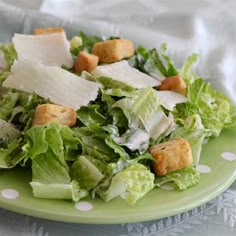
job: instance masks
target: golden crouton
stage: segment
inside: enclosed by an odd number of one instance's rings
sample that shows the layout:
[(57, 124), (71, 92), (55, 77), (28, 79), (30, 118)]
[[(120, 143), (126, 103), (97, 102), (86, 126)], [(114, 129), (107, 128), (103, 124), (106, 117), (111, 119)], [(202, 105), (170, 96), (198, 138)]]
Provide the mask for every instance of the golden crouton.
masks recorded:
[(183, 79), (178, 75), (174, 76), (169, 77), (162, 81), (161, 85), (158, 86), (158, 90), (169, 90), (174, 91), (183, 95), (187, 94), (186, 93), (186, 85)]
[(34, 32), (35, 35), (46, 34), (56, 33), (65, 32), (63, 28), (36, 28), (35, 27)]
[(183, 167), (191, 165), (193, 160), (192, 158), (192, 154), (190, 146), (187, 140), (186, 140), (182, 138), (178, 138), (152, 146), (149, 150), (151, 154), (156, 160), (158, 162), (152, 162), (153, 169), (155, 173), (156, 174), (160, 176), (164, 175), (170, 172), (183, 168)]
[(98, 63), (99, 58), (97, 56), (84, 52), (80, 51), (78, 55), (75, 64), (75, 71), (76, 73), (81, 72), (85, 70), (85, 71), (90, 72), (94, 70)]
[(64, 125), (68, 126), (72, 126), (76, 123), (76, 119), (77, 115), (75, 110), (71, 108), (66, 107), (53, 104), (41, 104), (43, 105), (38, 105), (35, 110), (35, 113), (33, 121), (33, 125), (39, 125), (46, 124), (50, 122), (55, 122)]
[(135, 50), (132, 41), (131, 41), (127, 39), (112, 39), (114, 40), (109, 40), (102, 42), (95, 43), (92, 50), (92, 54), (93, 54), (99, 57), (99, 62), (104, 63), (111, 63), (119, 61), (125, 58), (127, 58), (131, 57), (134, 53)]

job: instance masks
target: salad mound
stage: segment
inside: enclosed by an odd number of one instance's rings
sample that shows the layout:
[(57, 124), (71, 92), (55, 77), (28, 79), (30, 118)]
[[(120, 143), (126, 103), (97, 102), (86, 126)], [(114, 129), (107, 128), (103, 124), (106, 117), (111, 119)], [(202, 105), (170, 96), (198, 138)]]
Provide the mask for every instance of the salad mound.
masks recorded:
[(0, 129), (0, 169), (10, 169), (18, 166), (31, 169), (32, 175), (31, 185), (34, 197), (52, 199), (67, 199), (78, 201), (88, 196), (101, 198), (106, 202), (118, 197), (124, 198), (131, 206), (153, 189), (169, 183), (178, 191), (182, 191), (200, 182), (200, 174), (196, 169), (200, 159), (202, 146), (211, 138), (219, 136), (222, 129), (231, 127), (236, 124), (235, 108), (227, 96), (213, 89), (210, 84), (193, 72), (192, 67), (197, 61), (199, 55), (193, 54), (188, 58), (180, 69), (176, 68), (172, 60), (166, 53), (166, 44), (162, 45), (159, 51), (140, 46), (136, 48), (131, 40), (112, 37), (106, 40), (96, 36), (89, 36), (81, 32), (68, 41), (64, 30), (59, 28), (49, 28), (45, 29), (35, 29), (35, 35), (27, 35), (15, 34), (11, 43), (0, 44)]

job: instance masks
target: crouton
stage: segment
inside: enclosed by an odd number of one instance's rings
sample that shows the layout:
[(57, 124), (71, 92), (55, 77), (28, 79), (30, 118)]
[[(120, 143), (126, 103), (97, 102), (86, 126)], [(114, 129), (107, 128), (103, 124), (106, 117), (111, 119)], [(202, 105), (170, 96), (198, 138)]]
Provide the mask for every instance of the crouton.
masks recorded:
[(112, 39), (114, 40), (109, 40), (102, 42), (95, 43), (92, 50), (92, 54), (93, 54), (99, 57), (99, 62), (102, 63), (111, 63), (119, 61), (125, 58), (127, 58), (131, 57), (134, 53), (135, 50), (132, 41), (131, 41), (127, 39)]
[(157, 89), (160, 90), (170, 90), (179, 93), (183, 95), (186, 95), (186, 85), (183, 79), (178, 75), (174, 76), (172, 76), (167, 78), (162, 81), (161, 85), (159, 85)]
[(35, 35), (46, 34), (56, 33), (65, 32), (63, 28), (36, 28), (35, 27), (34, 32)]
[(53, 104), (41, 104), (43, 105), (38, 105), (35, 110), (35, 113), (33, 121), (33, 125), (39, 125), (46, 124), (50, 122), (54, 122), (71, 127), (72, 126), (76, 123), (76, 119), (77, 115), (75, 110), (71, 108), (66, 107)]
[(78, 55), (75, 64), (75, 73), (81, 72), (85, 70), (85, 71), (90, 72), (94, 70), (98, 63), (99, 58), (97, 56), (84, 52), (80, 51)]
[(189, 144), (188, 141), (182, 138), (175, 138), (177, 139), (170, 140), (150, 147), (149, 151), (154, 158), (155, 158), (157, 162), (152, 161), (152, 166), (154, 171), (156, 175), (161, 176), (173, 171), (183, 168), (183, 167), (191, 165), (193, 161), (191, 149)]

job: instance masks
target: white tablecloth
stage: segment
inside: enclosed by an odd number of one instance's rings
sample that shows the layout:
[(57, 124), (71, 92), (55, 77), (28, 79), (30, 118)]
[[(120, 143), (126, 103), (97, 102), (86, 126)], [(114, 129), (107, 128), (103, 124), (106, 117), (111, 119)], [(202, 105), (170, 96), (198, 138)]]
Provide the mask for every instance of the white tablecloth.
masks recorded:
[[(184, 0), (180, 1), (162, 0), (155, 1), (151, 0), (128, 1), (122, 0), (113, 1), (103, 0), (98, 1), (86, 0), (47, 0), (43, 1), (11, 0), (3, 1), (16, 6), (5, 5), (0, 3), (0, 14), (8, 14), (8, 22), (0, 22), (0, 30), (9, 25), (13, 26), (8, 35), (0, 36), (1, 40), (5, 41), (9, 40), (14, 32), (23, 32), (27, 33), (32, 25), (32, 20), (40, 20), (44, 25), (44, 20), (39, 11), (56, 15), (66, 19), (60, 20), (44, 16), (51, 21), (51, 26), (60, 25), (72, 25), (75, 19), (84, 26), (77, 31), (94, 28), (94, 34), (107, 35), (119, 35), (133, 38), (134, 33), (139, 33), (140, 37), (136, 42), (155, 47), (159, 47), (162, 42), (167, 42), (169, 53), (175, 60), (180, 65), (186, 57), (193, 52), (199, 53), (201, 60), (197, 66), (197, 72), (212, 82), (213, 86), (222, 90), (236, 103), (236, 23), (236, 0), (215, 1), (205, 0), (192, 1)], [(73, 235), (139, 235), (151, 236), (158, 235), (178, 235), (185, 236), (210, 235), (219, 236), (224, 235), (231, 236), (236, 235), (236, 181), (228, 190), (212, 201), (191, 211), (175, 216), (155, 221), (118, 225), (94, 225), (62, 223), (35, 218), (10, 212), (0, 208), (0, 235)], [(23, 25), (21, 21), (27, 15), (28, 19)]]

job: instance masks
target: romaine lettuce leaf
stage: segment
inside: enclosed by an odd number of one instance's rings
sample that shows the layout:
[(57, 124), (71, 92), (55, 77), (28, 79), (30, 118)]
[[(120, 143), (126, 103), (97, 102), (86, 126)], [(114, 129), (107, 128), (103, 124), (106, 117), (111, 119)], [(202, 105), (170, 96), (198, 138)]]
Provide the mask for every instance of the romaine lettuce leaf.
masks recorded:
[(0, 119), (0, 139), (5, 139), (9, 141), (10, 142), (20, 137), (20, 131), (14, 127), (11, 123), (9, 123), (4, 120)]
[[(76, 40), (72, 38), (70, 42), (71, 42), (72, 45), (71, 50), (72, 55), (77, 56), (80, 51), (84, 51), (91, 52), (92, 49), (94, 44), (103, 40), (99, 37), (95, 36), (89, 36), (82, 32), (80, 32), (78, 36), (77, 40)], [(74, 42), (72, 41), (73, 39), (74, 41)]]
[(17, 102), (19, 98), (19, 93), (15, 92), (11, 92), (9, 91), (8, 93), (4, 94), (0, 101), (0, 119), (6, 120), (10, 119), (13, 108), (15, 107)]
[(105, 163), (118, 161), (117, 160), (121, 157), (126, 158), (128, 158), (128, 155), (123, 148), (114, 142), (111, 137), (109, 133), (104, 129), (100, 127), (94, 127), (96, 128), (90, 127), (80, 127), (82, 128), (78, 128), (74, 129), (75, 133), (80, 140), (81, 140), (82, 148), (83, 152), (82, 153), (83, 155), (87, 155), (96, 159), (100, 160)]
[(205, 82), (200, 78), (196, 78), (192, 83), (188, 85), (187, 90), (187, 94), (188, 102), (181, 104), (177, 104), (176, 108), (173, 113), (176, 118), (180, 118), (184, 119), (195, 114), (199, 114), (201, 118), (203, 126), (210, 131), (208, 135), (214, 137), (218, 136), (223, 128), (226, 128), (236, 124), (235, 108), (230, 100), (224, 95), (220, 92), (213, 89), (209, 83)]
[(190, 166), (191, 167), (185, 167), (181, 169), (168, 173), (165, 175), (161, 177), (157, 177), (155, 180), (155, 186), (159, 187), (164, 184), (166, 183), (170, 183), (175, 189), (181, 191), (186, 189), (197, 184), (200, 180), (200, 174), (195, 168)]
[(155, 90), (150, 87), (148, 87), (137, 91), (135, 96), (131, 98), (125, 98), (117, 101), (112, 107), (117, 107), (121, 108), (128, 120), (129, 128), (138, 128), (143, 129), (149, 133), (150, 137), (155, 140), (171, 126), (171, 122), (165, 114), (161, 107), (159, 98), (155, 92)]
[(187, 58), (179, 73), (179, 76), (183, 78), (188, 85), (192, 83), (194, 80), (196, 76), (192, 71), (192, 69), (194, 65), (198, 60), (199, 57), (198, 54), (194, 53), (192, 55)]
[(195, 167), (199, 163), (202, 146), (207, 140), (206, 139), (209, 135), (209, 130), (205, 129), (203, 125), (202, 124), (200, 116), (197, 114), (190, 116), (183, 121), (182, 122), (182, 126), (177, 127), (171, 134), (170, 136), (171, 140), (173, 138), (181, 137), (187, 140), (190, 144), (193, 158), (193, 163)]
[(164, 80), (165, 78), (171, 76), (179, 74), (172, 60), (165, 53), (166, 49), (166, 44), (162, 44), (160, 49), (160, 53), (158, 53), (156, 49), (153, 49), (149, 50), (141, 46), (136, 49), (135, 54), (132, 58), (129, 59), (129, 64), (134, 67), (150, 75), (160, 81)]
[(70, 200), (71, 199), (76, 202), (83, 198), (87, 197), (89, 193), (85, 190), (80, 188), (79, 184), (74, 179), (71, 183), (65, 184), (60, 184), (56, 183), (48, 184), (37, 182), (32, 181), (30, 184), (33, 190), (33, 195), (38, 198), (53, 199), (66, 199)]
[(132, 87), (126, 84), (121, 82), (122, 81), (117, 81), (110, 78), (104, 77), (100, 77), (95, 80), (101, 85), (101, 88), (102, 94), (119, 97), (131, 97), (135, 95), (135, 89)]
[[(55, 188), (55, 193), (62, 193), (64, 188), (64, 193), (60, 195), (55, 196), (55, 198), (66, 199), (70, 196), (70, 198), (74, 198), (72, 192), (74, 186), (70, 186), (71, 182), (71, 178), (69, 174), (69, 168), (65, 159), (69, 159), (71, 157), (67, 157), (71, 150), (76, 151), (78, 156), (79, 149), (78, 146), (80, 142), (78, 138), (74, 134), (73, 130), (66, 126), (61, 125), (56, 123), (50, 123), (46, 125), (40, 125), (34, 126), (26, 132), (27, 141), (28, 147), (28, 156), (32, 161), (32, 186), (36, 197), (50, 197), (53, 192), (46, 192), (50, 187)], [(73, 193), (78, 195), (79, 188), (77, 187), (77, 192)]]
[(99, 193), (99, 194), (106, 202), (111, 200), (119, 196), (120, 196), (124, 199), (131, 205), (135, 204), (137, 200), (138, 200), (143, 197), (146, 193), (153, 189), (154, 185), (154, 174), (149, 171), (144, 165), (140, 164), (136, 164), (132, 165), (115, 175), (112, 179), (111, 184), (108, 189), (107, 191)]
[(10, 89), (5, 89), (7, 90), (3, 92), (0, 102), (0, 119), (2, 119), (12, 123), (16, 126), (21, 130), (28, 129), (31, 124), (34, 115), (34, 111), (35, 107), (39, 104), (45, 103), (48, 101), (47, 100), (40, 97), (35, 94), (31, 94), (23, 92), (17, 92)]
[(95, 104), (90, 104), (87, 106), (83, 106), (78, 110), (77, 111), (77, 118), (86, 126), (90, 126), (91, 124), (104, 125), (106, 124), (107, 117), (106, 117), (102, 114), (100, 110), (101, 110), (99, 105)]
[(71, 175), (74, 180), (76, 180), (83, 189), (90, 190), (96, 186), (104, 177), (104, 176), (96, 166), (85, 156), (79, 156), (78, 160), (75, 161), (71, 167), (70, 172)]
[(1, 138), (0, 141), (0, 168), (8, 169), (14, 167), (24, 159), (27, 155), (28, 151), (23, 148), (23, 144), (21, 140), (22, 139), (15, 139), (9, 143), (8, 140)]
[(6, 64), (6, 66), (5, 70), (9, 70), (14, 61), (17, 57), (17, 54), (13, 44), (11, 43), (7, 44), (3, 44), (1, 45), (0, 43), (0, 52), (1, 50), (4, 55), (4, 59)]
[(120, 137), (119, 132), (119, 131), (116, 126), (107, 126), (107, 130), (110, 130), (111, 136), (114, 141), (118, 144), (122, 146), (124, 146), (128, 148), (132, 151), (136, 151), (137, 150), (141, 153), (145, 152), (148, 149), (149, 145), (149, 134), (145, 131), (143, 129), (135, 128), (127, 129), (125, 133), (123, 133)]

